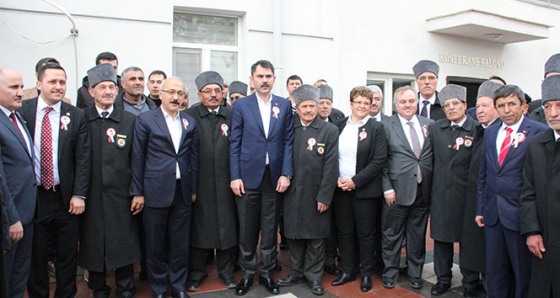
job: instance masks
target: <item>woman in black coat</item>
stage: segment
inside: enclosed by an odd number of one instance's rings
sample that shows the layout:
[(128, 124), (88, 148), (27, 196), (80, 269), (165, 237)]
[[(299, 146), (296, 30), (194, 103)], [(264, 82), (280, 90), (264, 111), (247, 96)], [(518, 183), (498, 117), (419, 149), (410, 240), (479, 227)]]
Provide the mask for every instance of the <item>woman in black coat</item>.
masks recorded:
[[(332, 286), (340, 286), (356, 279), (355, 273), (356, 253), (359, 252), (359, 259), (361, 279), (360, 288), (364, 293), (372, 289), (371, 277), (373, 268), (374, 243), (373, 239), (377, 204), (375, 202), (382, 199), (383, 193), (381, 183), (382, 170), (387, 156), (387, 146), (385, 133), (382, 125), (368, 115), (373, 98), (373, 92), (366, 87), (359, 86), (352, 89), (350, 96), (351, 115), (339, 124), (339, 170), (338, 187), (335, 193), (333, 206), (341, 256), (343, 265), (343, 274), (332, 282)], [(359, 250), (354, 249), (357, 243)]]

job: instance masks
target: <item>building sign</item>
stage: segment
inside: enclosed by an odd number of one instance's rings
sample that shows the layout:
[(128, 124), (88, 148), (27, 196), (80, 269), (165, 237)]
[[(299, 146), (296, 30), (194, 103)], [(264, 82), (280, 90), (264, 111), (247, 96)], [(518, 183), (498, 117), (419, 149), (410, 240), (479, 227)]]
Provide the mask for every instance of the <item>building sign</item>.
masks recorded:
[(451, 54), (439, 53), (439, 63), (453, 64), (471, 66), (484, 68), (503, 69), (504, 65), (504, 61), (495, 59), (473, 56), (468, 56), (455, 54)]

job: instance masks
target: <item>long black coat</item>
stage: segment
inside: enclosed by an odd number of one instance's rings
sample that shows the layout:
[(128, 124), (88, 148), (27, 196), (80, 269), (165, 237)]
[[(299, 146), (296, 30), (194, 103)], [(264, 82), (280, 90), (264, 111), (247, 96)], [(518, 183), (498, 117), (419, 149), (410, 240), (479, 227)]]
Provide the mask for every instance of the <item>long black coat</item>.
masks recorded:
[(230, 187), (229, 154), (231, 119), (231, 106), (221, 106), (217, 115), (213, 116), (203, 104), (190, 108), (186, 112), (195, 119), (198, 125), (199, 135), (199, 175), (197, 199), (192, 205), (191, 246), (206, 249), (227, 249), (237, 245), (236, 219), (237, 215), (234, 196)]
[(338, 177), (338, 128), (333, 124), (323, 121), (318, 117), (307, 127), (303, 126), (299, 118), (295, 117), (293, 153), (294, 165), (294, 176), (288, 189), (284, 196), (284, 234), (289, 239), (320, 239), (330, 237), (331, 208), (321, 214), (317, 210), (317, 203), (331, 204)]
[[(86, 201), (86, 208), (82, 217), (79, 259), (80, 265), (86, 269), (97, 272), (102, 272), (105, 262), (107, 271), (131, 264), (140, 259), (140, 250), (137, 226), (137, 217), (133, 216), (130, 210), (131, 199), (129, 191), (131, 181), (130, 158), (135, 120), (135, 116), (116, 107), (107, 119), (101, 119), (94, 105), (86, 110), (86, 118), (89, 123), (92, 142), (92, 167), (90, 191)], [(108, 139), (111, 133), (111, 129), (115, 131), (112, 142)]]
[[(468, 116), (462, 127), (454, 131), (450, 127), (450, 121), (446, 119), (439, 119), (429, 127), (434, 155), (434, 166), (432, 182), (432, 192), (430, 212), (431, 216), (431, 237), (435, 240), (446, 242), (460, 242), (461, 240), (466, 194), (468, 186), (467, 182), (470, 168), (473, 149), (475, 144), (478, 140), (479, 123)], [(462, 144), (457, 146), (458, 139)]]
[(556, 142), (554, 132), (550, 129), (535, 136), (530, 142), (525, 161), (523, 174), (524, 182), (520, 203), (520, 231), (522, 235), (533, 234), (542, 234), (545, 250), (543, 254), (543, 260), (533, 256), (532, 261), (531, 278), (529, 292), (529, 297), (560, 297), (560, 199), (560, 149), (560, 143)]

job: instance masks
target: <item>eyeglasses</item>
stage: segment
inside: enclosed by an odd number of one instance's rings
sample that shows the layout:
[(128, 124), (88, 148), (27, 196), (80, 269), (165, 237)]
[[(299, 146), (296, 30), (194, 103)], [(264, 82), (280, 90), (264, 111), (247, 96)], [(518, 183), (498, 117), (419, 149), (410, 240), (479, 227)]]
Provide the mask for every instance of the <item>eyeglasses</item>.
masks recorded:
[(506, 103), (497, 104), (496, 107), (498, 109), (504, 109), (506, 105), (511, 108), (519, 105), (521, 103), (514, 101), (510, 101)]
[(215, 94), (219, 94), (223, 93), (222, 89), (218, 88), (214, 88), (216, 89), (208, 89), (202, 90), (199, 92), (203, 93), (207, 95), (212, 93), (213, 92), (217, 93)]
[(371, 105), (371, 103), (366, 101), (352, 101), (352, 103), (358, 106), (365, 106), (367, 107)]
[(171, 89), (165, 90), (162, 89), (161, 91), (167, 93), (172, 96), (178, 95), (177, 96), (180, 98), (185, 98), (187, 95), (187, 93), (183, 92), (183, 91)]
[(427, 81), (425, 80), (433, 81), (437, 79), (437, 77), (435, 76), (421, 76), (416, 80), (423, 81)]

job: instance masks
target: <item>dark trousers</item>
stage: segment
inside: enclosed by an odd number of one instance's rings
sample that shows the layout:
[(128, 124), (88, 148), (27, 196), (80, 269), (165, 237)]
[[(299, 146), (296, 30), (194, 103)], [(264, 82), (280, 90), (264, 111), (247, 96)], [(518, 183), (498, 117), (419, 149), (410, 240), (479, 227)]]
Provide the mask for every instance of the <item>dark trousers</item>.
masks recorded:
[(168, 279), (174, 293), (184, 292), (188, 271), (190, 230), (191, 212), (191, 205), (190, 200), (187, 205), (183, 198), (179, 181), (177, 181), (175, 187), (175, 195), (171, 206), (166, 208), (157, 208), (145, 207), (143, 213), (144, 226), (146, 235), (146, 260), (148, 272), (148, 279), (154, 295), (164, 294), (166, 292)]
[[(214, 249), (206, 249), (191, 247), (190, 250), (189, 273), (189, 280), (198, 281), (202, 281), (207, 276), (206, 267), (206, 261), (208, 256), (214, 253)], [(233, 277), (234, 257), (234, 247), (232, 247), (224, 250), (216, 249), (217, 270), (220, 278), (224, 279)]]
[(422, 196), (421, 185), (419, 185), (417, 191), (416, 199), (412, 205), (406, 206), (395, 204), (390, 207), (383, 201), (382, 222), (382, 252), (384, 265), (383, 278), (391, 280), (395, 279), (399, 271), (400, 257), (403, 239), (406, 231), (407, 270), (409, 278), (421, 278), (426, 253), (425, 246), (425, 241), (429, 210), (429, 204), (424, 203)]
[(325, 261), (324, 266), (332, 265), (336, 265), (336, 258), (338, 255), (338, 242), (337, 231), (334, 212), (331, 212), (330, 221), (331, 219), (331, 228), (329, 237), (326, 239), (325, 248)]
[[(497, 224), (493, 226), (484, 226), (487, 246), (486, 255), (486, 271), (487, 291), (488, 297), (514, 297), (519, 298), (528, 296), (529, 283), (531, 275), (531, 267), (532, 255), (528, 249), (524, 239), (518, 231), (509, 230), (498, 220)], [(514, 289), (515, 293), (512, 293)]]
[(321, 280), (323, 274), (323, 270), (325, 258), (325, 239), (288, 239), (287, 240), (290, 247), (290, 260), (292, 267), (294, 276), (300, 277), (304, 276), (309, 281)]
[(355, 191), (345, 192), (338, 188), (335, 192), (333, 208), (338, 234), (339, 247), (343, 265), (343, 271), (348, 274), (354, 274), (357, 260), (356, 245), (358, 246), (359, 256), (360, 272), (362, 276), (371, 276), (373, 269), (374, 241), (374, 227), (377, 213), (375, 201), (382, 198), (355, 198)]
[(237, 199), (237, 206), (239, 221), (239, 263), (242, 270), (242, 277), (245, 279), (252, 279), (256, 272), (257, 262), (257, 248), (259, 237), (259, 230), (261, 235), (260, 250), (259, 276), (263, 278), (272, 278), (272, 271), (276, 265), (277, 249), (277, 231), (280, 203), (279, 195), (272, 186), (270, 174), (270, 170), (266, 169), (261, 183), (257, 189), (245, 189), (246, 193), (242, 197)]
[(5, 264), (4, 271), (7, 283), (7, 293), (9, 298), (18, 298), (23, 297), (29, 277), (30, 272), (33, 236), (34, 231), (32, 222), (27, 224), (23, 225), (24, 233), (23, 238), (18, 242), (12, 244), (10, 250), (3, 255)]
[[(133, 265), (132, 264), (115, 269), (116, 296), (119, 297), (131, 297), (134, 290), (134, 272)], [(88, 286), (93, 292), (94, 298), (98, 298), (109, 297), (111, 289), (106, 283), (106, 278), (107, 272), (105, 267), (103, 272), (99, 272), (89, 271), (89, 279)]]
[[(434, 240), (434, 270), (437, 276), (437, 281), (442, 283), (450, 285), (452, 277), (452, 272), (454, 249), (454, 242), (445, 242)], [(463, 276), (462, 283), (465, 288), (475, 288), (479, 281), (479, 277), (480, 273), (466, 268), (460, 267), (460, 270)]]
[(30, 278), (28, 284), (28, 293), (30, 298), (40, 297), (45, 298), (49, 298), (49, 279), (47, 271), (47, 264), (50, 258), (49, 244), (51, 241), (48, 237), (54, 237), (54, 242), (56, 250), (55, 256), (56, 278), (57, 283), (54, 297), (75, 297), (77, 291), (76, 282), (76, 277), (79, 231), (79, 216), (70, 214), (63, 203), (60, 190), (57, 185), (57, 191), (49, 190), (45, 190), (39, 186), (38, 208), (34, 228), (33, 247)]

